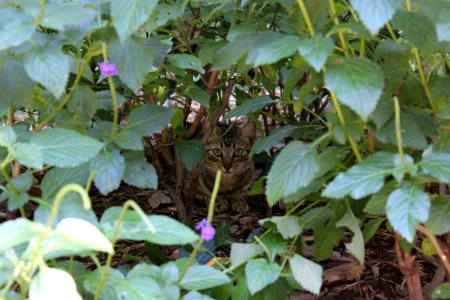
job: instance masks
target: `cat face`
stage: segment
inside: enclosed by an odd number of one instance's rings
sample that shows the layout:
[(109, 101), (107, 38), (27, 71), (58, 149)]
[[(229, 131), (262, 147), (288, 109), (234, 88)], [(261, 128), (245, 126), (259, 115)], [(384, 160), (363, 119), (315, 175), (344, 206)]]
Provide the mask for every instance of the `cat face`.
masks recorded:
[[(249, 153), (254, 141), (256, 132), (256, 127), (254, 123), (248, 123), (241, 127), (233, 126), (220, 126), (215, 128), (205, 147), (207, 153), (205, 161), (203, 165), (204, 170), (214, 176), (219, 168), (222, 172), (223, 176), (238, 176), (253, 167), (253, 160), (249, 157)], [(206, 121), (202, 125), (204, 133), (208, 128), (210, 123)]]

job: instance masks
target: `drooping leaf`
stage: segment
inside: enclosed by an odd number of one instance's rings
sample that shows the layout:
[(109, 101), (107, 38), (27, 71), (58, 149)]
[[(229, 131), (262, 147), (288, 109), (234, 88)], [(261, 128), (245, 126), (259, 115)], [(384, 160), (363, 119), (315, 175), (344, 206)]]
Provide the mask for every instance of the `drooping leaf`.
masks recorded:
[(251, 112), (254, 112), (273, 102), (273, 101), (269, 96), (265, 95), (266, 96), (257, 96), (257, 97), (253, 99), (249, 99), (245, 100), (242, 104), (238, 106), (234, 109), (227, 113), (223, 120), (226, 120), (235, 117), (241, 116), (245, 116), (247, 114)]
[(208, 289), (213, 287), (222, 285), (230, 282), (230, 279), (223, 273), (211, 267), (203, 265), (196, 266), (190, 266), (180, 283), (183, 288), (190, 290), (199, 290)]
[(77, 116), (77, 120), (81, 123), (83, 123), (92, 119), (99, 106), (97, 95), (92, 89), (86, 86), (78, 86), (75, 91), (70, 102), (68, 103), (67, 108)]
[(436, 178), (445, 183), (450, 183), (450, 154), (441, 152), (433, 152), (428, 150), (423, 153), (423, 158), (419, 165), (424, 173)]
[(364, 243), (366, 243), (374, 236), (378, 229), (384, 222), (384, 220), (382, 219), (374, 219), (372, 220), (371, 220), (364, 225), (363, 231)]
[(328, 87), (336, 93), (338, 100), (348, 106), (360, 116), (363, 120), (367, 120), (369, 116), (374, 110), (381, 95), (382, 90), (384, 86), (384, 76), (379, 66), (373, 62), (366, 58), (358, 57), (360, 58), (346, 58), (338, 61), (333, 65), (331, 65), (325, 74), (325, 82)]
[(290, 266), (295, 279), (302, 287), (308, 291), (317, 295), (319, 294), (322, 283), (322, 275), (323, 271), (322, 266), (297, 254), (293, 254), (295, 255), (289, 259)]
[(247, 284), (249, 290), (252, 295), (261, 290), (278, 279), (281, 272), (281, 268), (278, 264), (274, 263), (269, 263), (263, 258), (259, 258), (257, 259), (252, 259), (247, 262), (245, 269)]
[(287, 145), (276, 158), (268, 175), (266, 194), (268, 198), (268, 203), (272, 206), (280, 199), (294, 193), (299, 189), (308, 185), (315, 177), (319, 170), (319, 166), (316, 157), (316, 150), (312, 147), (299, 141), (294, 141)]
[(430, 216), (426, 224), (426, 226), (432, 233), (436, 235), (440, 235), (450, 231), (450, 197), (442, 195), (443, 196), (439, 196), (431, 202)]
[(32, 17), (24, 13), (17, 10), (6, 8), (8, 9), (4, 9), (4, 7), (0, 13), (0, 51), (16, 46), (20, 45), (29, 39), (35, 31), (35, 26), (34, 21)]
[(336, 222), (336, 227), (346, 227), (352, 231), (353, 233), (352, 241), (349, 243), (345, 243), (345, 246), (348, 251), (357, 258), (362, 265), (364, 265), (364, 241), (362, 232), (359, 226), (358, 219), (354, 215), (349, 205), (347, 205), (347, 209), (345, 214), (340, 220)]
[(395, 12), (400, 6), (400, 2), (393, 0), (381, 0), (377, 1), (363, 0), (350, 0), (353, 7), (358, 13), (362, 21), (372, 34), (375, 35), (393, 16)]
[(260, 254), (264, 251), (262, 247), (258, 244), (244, 243), (233, 243), (231, 246), (230, 260), (233, 266), (236, 266), (242, 264), (252, 258)]
[(446, 299), (450, 298), (450, 283), (443, 283), (438, 286), (433, 290), (432, 297), (434, 299)]
[(181, 141), (175, 145), (175, 149), (177, 153), (187, 170), (189, 171), (197, 165), (201, 161), (202, 161), (206, 154), (205, 148), (200, 140), (187, 140), (185, 141)]
[(179, 68), (184, 69), (191, 69), (197, 71), (201, 74), (204, 74), (205, 72), (203, 68), (202, 63), (198, 58), (192, 55), (184, 54), (172, 54), (167, 56), (167, 59), (169, 63)]
[(386, 208), (386, 214), (393, 228), (404, 238), (409, 242), (412, 243), (415, 235), (416, 228), (420, 222), (425, 222), (428, 220), (430, 207), (430, 203), (428, 195), (413, 185), (408, 186), (404, 186), (395, 190), (389, 197)]
[(90, 172), (97, 172), (94, 178), (94, 182), (96, 186), (103, 195), (106, 195), (112, 191), (118, 188), (122, 179), (123, 175), (125, 171), (125, 160), (118, 150), (107, 150), (97, 155), (90, 163)]
[(158, 177), (155, 169), (152, 165), (147, 162), (145, 157), (142, 152), (131, 151), (124, 154), (125, 159), (126, 163), (126, 167), (125, 172), (123, 176), (123, 181), (131, 185), (141, 188), (148, 188), (157, 189), (158, 185)]
[(375, 215), (383, 216), (386, 214), (385, 209), (387, 201), (389, 196), (398, 186), (396, 181), (395, 180), (391, 180), (385, 184), (381, 190), (371, 196), (364, 209), (364, 212)]
[(282, 127), (279, 127), (281, 128), (275, 130), (268, 136), (260, 138), (254, 143), (250, 152), (250, 155), (258, 154), (258, 153), (269, 150), (271, 148), (281, 141), (283, 139), (291, 134), (294, 130), (298, 128), (298, 127), (290, 125), (286, 125)]
[[(67, 299), (68, 300), (82, 300), (82, 298), (79, 294), (77, 290), (75, 281), (70, 274), (60, 269), (52, 268), (44, 267), (46, 268), (40, 268), (39, 273), (31, 280), (29, 294), (30, 299), (41, 300)], [(56, 285), (59, 288), (55, 288)]]
[(278, 232), (286, 239), (292, 238), (296, 236), (300, 235), (303, 229), (303, 224), (301, 224), (301, 220), (296, 216), (275, 216), (270, 218), (261, 220), (259, 222), (260, 224), (264, 224), (266, 222), (270, 222), (274, 223), (277, 227)]
[(329, 37), (324, 37), (319, 34), (311, 38), (301, 40), (298, 48), (299, 52), (312, 67), (318, 72), (319, 72), (324, 65), (327, 59), (328, 53), (332, 52), (334, 48), (334, 44), (333, 40)]

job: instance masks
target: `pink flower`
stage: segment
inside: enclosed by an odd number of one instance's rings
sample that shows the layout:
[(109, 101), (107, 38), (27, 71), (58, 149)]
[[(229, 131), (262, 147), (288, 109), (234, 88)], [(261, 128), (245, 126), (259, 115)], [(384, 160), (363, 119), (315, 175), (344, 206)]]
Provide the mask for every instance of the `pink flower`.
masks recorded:
[(102, 76), (115, 76), (118, 74), (116, 66), (116, 64), (112, 63), (108, 62), (103, 62), (99, 63), (99, 65), (100, 71)]
[(205, 240), (208, 241), (213, 239), (215, 234), (215, 230), (213, 226), (212, 225), (207, 223), (207, 219), (205, 217), (200, 223), (196, 225), (195, 229), (197, 230), (201, 230), (200, 237)]

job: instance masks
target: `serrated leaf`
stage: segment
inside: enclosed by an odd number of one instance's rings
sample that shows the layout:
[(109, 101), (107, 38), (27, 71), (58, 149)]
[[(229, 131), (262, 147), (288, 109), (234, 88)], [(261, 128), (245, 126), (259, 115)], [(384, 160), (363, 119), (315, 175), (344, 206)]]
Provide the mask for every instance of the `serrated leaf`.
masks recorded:
[(158, 177), (155, 168), (150, 164), (146, 161), (145, 157), (142, 152), (133, 152), (124, 153), (126, 163), (126, 167), (125, 172), (123, 177), (123, 181), (131, 185), (135, 186), (139, 188), (148, 188), (157, 189), (158, 185)]
[(319, 170), (319, 165), (316, 159), (316, 150), (312, 147), (299, 141), (294, 141), (287, 145), (276, 158), (269, 172), (267, 181), (266, 194), (268, 198), (268, 203), (272, 206), (281, 198), (291, 195), (301, 188), (307, 186), (315, 177)]
[[(154, 61), (154, 57), (152, 49), (146, 44), (144, 39), (136, 38), (131, 38), (122, 42), (116, 39), (109, 44), (109, 51), (111, 62), (116, 63), (119, 78), (133, 91), (137, 91), (144, 82), (146, 74), (150, 71)], [(123, 3), (128, 3), (128, 0)]]
[(329, 183), (325, 190), (322, 192), (322, 196), (333, 198), (342, 198), (347, 195), (351, 195), (355, 199), (360, 199), (371, 194), (378, 192), (384, 186), (384, 178), (391, 173), (394, 167), (394, 160), (395, 154), (383, 152), (379, 152), (367, 158), (360, 163), (350, 168), (347, 172), (338, 174), (333, 181)]
[(187, 170), (189, 171), (197, 165), (201, 161), (202, 161), (206, 154), (205, 148), (203, 144), (200, 140), (188, 140), (184, 141), (181, 141), (175, 145), (175, 149), (177, 153)]
[(294, 277), (299, 284), (306, 290), (317, 295), (319, 294), (322, 283), (322, 275), (323, 271), (322, 266), (297, 254), (293, 254), (295, 255), (289, 259), (290, 266)]
[(0, 224), (0, 234), (2, 242), (0, 244), (0, 253), (9, 248), (12, 248), (16, 246), (24, 243), (28, 243), (33, 237), (37, 236), (42, 233), (45, 229), (44, 225), (34, 222), (30, 221), (27, 219), (20, 218), (12, 220), (6, 221)]
[(234, 109), (228, 112), (224, 118), (224, 120), (227, 120), (231, 118), (240, 116), (244, 116), (251, 112), (254, 112), (273, 102), (274, 100), (265, 94), (264, 96), (258, 96), (252, 99), (248, 99), (244, 101), (241, 105), (239, 105)]
[(57, 193), (61, 188), (70, 183), (75, 183), (84, 186), (88, 180), (89, 174), (89, 169), (87, 164), (72, 168), (53, 168), (47, 172), (41, 182), (40, 186), (42, 193), (42, 198), (49, 199), (55, 197)]
[(207, 108), (209, 108), (210, 99), (210, 95), (207, 93), (201, 88), (195, 85), (189, 85), (184, 91), (184, 93), (195, 101), (199, 102), (202, 105)]
[(41, 150), (35, 145), (31, 143), (15, 143), (12, 148), (13, 150), (12, 152), (15, 159), (20, 163), (28, 167), (36, 169), (42, 169), (44, 162), (44, 156)]
[(450, 154), (441, 152), (429, 152), (431, 153), (424, 152), (423, 158), (419, 165), (424, 173), (431, 176), (436, 178), (445, 183), (450, 183)]
[(258, 259), (253, 259), (248, 261), (245, 268), (245, 272), (247, 284), (249, 290), (252, 295), (261, 290), (268, 285), (276, 281), (279, 277), (281, 272), (281, 268), (278, 264), (274, 263), (268, 263), (263, 257)]
[(0, 125), (0, 146), (7, 147), (11, 146), (16, 140), (17, 139), (16, 134), (13, 128), (6, 126), (2, 125), (1, 127)]
[(231, 282), (231, 280), (223, 273), (209, 266), (200, 265), (198, 266), (192, 266), (188, 269), (180, 283), (183, 288), (190, 290), (199, 290), (208, 289), (213, 287), (218, 286)]
[(386, 208), (386, 213), (389, 220), (396, 232), (397, 232), (409, 242), (412, 243), (416, 232), (416, 228), (421, 222), (425, 222), (428, 220), (430, 207), (430, 203), (428, 195), (414, 186), (405, 186), (397, 189), (389, 196)]
[(237, 266), (260, 254), (264, 251), (262, 247), (258, 244), (240, 243), (232, 243), (231, 248), (230, 259), (232, 266)]
[(80, 26), (80, 24), (85, 23), (94, 19), (97, 14), (97, 12), (93, 9), (81, 6), (79, 3), (51, 3), (44, 6), (44, 16), (42, 20), (42, 25), (46, 27), (61, 31), (69, 30), (76, 26)]
[(384, 219), (375, 219), (371, 220), (364, 225), (363, 231), (364, 243), (367, 243), (375, 234), (380, 226), (384, 223)]
[(92, 119), (99, 106), (97, 95), (92, 89), (86, 86), (78, 86), (72, 96), (72, 100), (68, 103), (67, 107), (70, 111), (76, 114), (78, 121), (79, 119), (81, 124)]
[(364, 265), (364, 241), (362, 232), (359, 226), (358, 219), (354, 215), (349, 205), (347, 203), (347, 209), (345, 214), (340, 220), (336, 222), (336, 227), (346, 227), (352, 231), (353, 233), (352, 241), (349, 243), (345, 243), (345, 246), (348, 251), (358, 259), (362, 266)]
[(384, 86), (384, 76), (379, 66), (367, 58), (357, 57), (359, 58), (347, 58), (340, 60), (335, 64), (330, 66), (325, 75), (325, 82), (328, 87), (335, 92), (340, 102), (348, 106), (360, 116), (363, 120), (367, 120), (369, 116), (374, 110), (381, 95), (382, 90)]
[(17, 105), (24, 105), (26, 106), (30, 104), (33, 97), (33, 89), (36, 85), (33, 81), (28, 75), (23, 65), (23, 61), (12, 57), (8, 57), (7, 61), (4, 61), (0, 70), (0, 96), (2, 99)]
[(97, 172), (94, 178), (94, 182), (96, 186), (103, 195), (106, 195), (112, 191), (116, 190), (119, 186), (123, 175), (125, 171), (125, 160), (118, 150), (106, 150), (95, 157), (90, 163), (90, 173)]
[(292, 238), (296, 236), (300, 235), (303, 229), (303, 224), (301, 224), (301, 220), (296, 216), (275, 216), (270, 218), (261, 220), (259, 222), (260, 224), (264, 224), (266, 222), (270, 222), (274, 223), (277, 227), (278, 232), (286, 239)]
[(31, 51), (26, 54), (24, 62), (25, 69), (29, 77), (43, 86), (55, 96), (55, 98), (59, 98), (65, 90), (69, 75), (69, 58), (59, 49), (53, 46), (47, 45), (44, 47), (34, 47)]
[(430, 216), (426, 224), (426, 226), (432, 233), (436, 235), (440, 235), (450, 231), (450, 196), (439, 196), (431, 202)]
[(34, 300), (55, 300), (59, 299), (76, 300), (82, 300), (82, 297), (78, 293), (75, 281), (70, 274), (60, 269), (44, 267), (45, 268), (40, 268), (39, 272), (32, 280), (30, 284), (29, 297)]
[(433, 290), (432, 297), (434, 299), (446, 299), (450, 298), (450, 283), (443, 283), (438, 286)]
[(125, 1), (119, 0), (111, 0), (111, 15), (113, 19), (114, 26), (122, 42), (131, 36), (139, 27), (143, 25), (152, 13), (158, 1), (152, 0), (129, 0)]
[(258, 154), (258, 153), (269, 150), (271, 148), (281, 141), (283, 139), (291, 134), (294, 130), (298, 128), (298, 127), (290, 125), (286, 125), (284, 126), (279, 128), (275, 130), (268, 136), (259, 138), (254, 144), (250, 152), (250, 155)]
[(393, 16), (395, 12), (400, 6), (400, 2), (396, 0), (380, 0), (376, 1), (366, 0), (350, 0), (353, 7), (358, 13), (362, 21), (372, 34), (375, 35)]
[(80, 134), (76, 131), (60, 128), (50, 128), (42, 131), (32, 137), (30, 142), (38, 148), (41, 152), (45, 163), (49, 165), (53, 165), (61, 168), (68, 167), (74, 167), (80, 165), (96, 156), (104, 144), (88, 136)]
[(386, 183), (381, 190), (371, 196), (364, 209), (364, 212), (371, 214), (382, 216), (386, 215), (385, 214), (385, 209), (388, 197), (397, 187), (397, 182), (393, 180)]
[(175, 66), (182, 69), (191, 69), (197, 71), (201, 74), (204, 74), (205, 72), (203, 68), (202, 63), (198, 58), (192, 55), (186, 54), (172, 54), (167, 56), (167, 58), (168, 62), (174, 66)]
[(30, 16), (19, 11), (12, 9), (6, 8), (8, 9), (3, 9), (0, 13), (0, 51), (16, 46), (20, 45), (29, 39), (35, 31), (34, 19)]
[(334, 48), (334, 44), (333, 40), (329, 37), (324, 37), (319, 34), (311, 38), (301, 40), (298, 49), (299, 52), (312, 67), (318, 72), (319, 72), (324, 65), (327, 59), (328, 53), (332, 52)]

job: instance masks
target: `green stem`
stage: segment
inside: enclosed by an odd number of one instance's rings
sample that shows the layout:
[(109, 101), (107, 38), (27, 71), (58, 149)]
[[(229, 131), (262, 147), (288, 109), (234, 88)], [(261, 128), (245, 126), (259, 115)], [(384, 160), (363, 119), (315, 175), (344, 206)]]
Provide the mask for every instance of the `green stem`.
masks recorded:
[(310, 19), (309, 16), (308, 11), (307, 11), (303, 0), (297, 0), (297, 2), (299, 6), (303, 16), (309, 32), (312, 38), (313, 37), (314, 37), (315, 32)]
[(392, 39), (396, 42), (397, 42), (397, 39), (389, 22), (386, 25), (386, 27)]
[[(335, 25), (339, 25), (339, 20), (337, 14), (336, 16), (336, 11), (334, 3), (334, 0), (329, 0), (329, 6), (330, 12), (333, 18), (333, 21)], [(337, 32), (345, 56), (348, 57), (349, 55), (346, 43), (344, 37), (344, 36), (341, 30), (338, 30)]]
[(432, 110), (435, 111), (437, 111), (436, 110), (433, 103), (431, 94), (429, 90), (427, 81), (423, 70), (421, 61), (418, 50), (415, 46), (413, 49), (413, 51), (417, 66), (418, 72), (419, 70), (419, 75), (420, 81), (423, 87), (428, 101)]
[[(118, 121), (118, 102), (117, 100), (115, 88), (113, 80), (111, 76), (107, 76), (108, 80), (108, 83), (111, 93), (112, 102), (113, 106), (113, 120), (111, 136), (111, 141), (114, 139), (117, 133)], [(102, 42), (102, 52), (103, 58), (105, 62), (108, 61), (107, 50), (107, 46), (105, 42)]]
[(40, 0), (40, 5), (39, 12), (38, 16), (36, 20), (36, 24), (38, 27), (41, 23), (44, 16), (44, 12), (45, 2), (47, 1), (43, 0)]
[(400, 115), (400, 108), (398, 99), (395, 95), (394, 97), (394, 101), (395, 117), (395, 122), (396, 138), (397, 142), (398, 152), (400, 156), (401, 161), (403, 161), (404, 157), (404, 154), (402, 144), (401, 130)]

